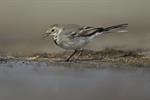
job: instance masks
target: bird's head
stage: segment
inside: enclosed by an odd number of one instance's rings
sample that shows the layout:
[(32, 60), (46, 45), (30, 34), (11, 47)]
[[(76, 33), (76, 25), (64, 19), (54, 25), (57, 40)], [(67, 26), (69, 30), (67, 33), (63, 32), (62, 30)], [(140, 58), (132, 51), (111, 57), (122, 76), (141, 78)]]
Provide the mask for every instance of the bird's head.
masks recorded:
[(62, 29), (60, 28), (59, 28), (58, 24), (54, 24), (56, 25), (50, 25), (44, 34), (42, 34), (43, 36), (43, 38), (45, 38), (49, 36), (56, 36), (60, 33)]

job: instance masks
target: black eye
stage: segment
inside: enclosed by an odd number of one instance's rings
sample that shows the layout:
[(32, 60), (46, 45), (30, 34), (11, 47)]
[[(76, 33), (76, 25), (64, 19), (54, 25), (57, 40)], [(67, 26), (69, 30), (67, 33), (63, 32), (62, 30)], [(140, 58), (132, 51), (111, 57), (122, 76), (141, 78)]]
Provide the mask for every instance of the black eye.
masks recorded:
[(56, 30), (52, 29), (51, 32), (54, 32)]

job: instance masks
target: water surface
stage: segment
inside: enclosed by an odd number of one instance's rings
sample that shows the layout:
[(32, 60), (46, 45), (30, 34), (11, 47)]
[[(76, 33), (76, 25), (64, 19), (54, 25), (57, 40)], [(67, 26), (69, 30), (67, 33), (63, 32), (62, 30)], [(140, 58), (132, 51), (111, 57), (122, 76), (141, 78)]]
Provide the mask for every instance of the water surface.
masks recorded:
[(54, 65), (50, 65), (46, 63), (42, 63), (32, 62), (26, 63), (18, 62), (16, 63), (10, 62), (8, 63), (1, 63), (0, 66), (0, 100), (150, 100), (150, 69), (142, 68), (129, 68), (131, 69), (123, 68), (101, 68), (97, 69), (93, 68), (84, 68), (76, 66), (72, 67), (60, 66)]

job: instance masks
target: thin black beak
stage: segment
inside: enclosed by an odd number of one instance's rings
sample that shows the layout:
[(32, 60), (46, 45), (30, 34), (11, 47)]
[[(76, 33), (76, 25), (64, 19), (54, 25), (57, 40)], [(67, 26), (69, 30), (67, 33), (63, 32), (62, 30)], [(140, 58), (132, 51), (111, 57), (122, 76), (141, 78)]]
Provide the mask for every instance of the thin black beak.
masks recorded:
[(47, 38), (50, 34), (51, 33), (42, 33), (42, 38)]

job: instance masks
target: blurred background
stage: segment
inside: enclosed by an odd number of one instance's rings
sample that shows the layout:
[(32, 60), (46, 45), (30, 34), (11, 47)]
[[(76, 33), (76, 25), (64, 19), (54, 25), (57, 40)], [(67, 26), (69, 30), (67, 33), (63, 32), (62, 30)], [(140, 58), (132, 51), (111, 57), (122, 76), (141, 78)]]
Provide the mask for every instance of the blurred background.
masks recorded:
[(128, 33), (114, 33), (101, 36), (97, 38), (91, 43), (86, 47), (95, 50), (99, 50), (108, 47), (128, 49), (134, 49), (139, 48), (150, 49), (150, 12), (149, 14), (150, 5), (149, 7), (150, 1), (148, 0), (0, 0), (0, 53), (4, 55), (9, 55), (18, 54), (20, 55), (41, 52), (59, 52), (63, 50), (55, 45), (51, 39), (42, 39), (41, 34), (47, 29), (48, 25), (55, 24), (68, 24), (66, 23), (85, 25), (98, 27), (104, 26), (104, 27), (118, 24), (127, 23), (129, 24)]

